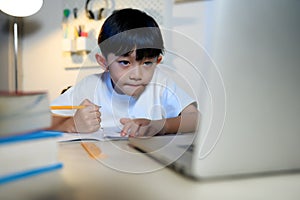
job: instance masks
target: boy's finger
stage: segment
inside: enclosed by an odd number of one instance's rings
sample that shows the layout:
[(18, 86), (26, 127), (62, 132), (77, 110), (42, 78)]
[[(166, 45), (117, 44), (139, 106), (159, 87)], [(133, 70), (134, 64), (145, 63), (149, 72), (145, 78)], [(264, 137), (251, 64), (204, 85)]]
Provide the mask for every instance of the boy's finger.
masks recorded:
[(91, 105), (93, 103), (87, 99), (84, 99), (81, 103), (80, 105)]
[(132, 120), (129, 118), (121, 118), (120, 121), (121, 124), (124, 125), (130, 121)]
[(100, 106), (95, 104), (90, 101), (91, 100), (85, 99), (85, 101), (84, 99), (80, 105), (91, 106), (93, 106), (95, 110), (98, 110), (102, 107)]
[(139, 129), (141, 127), (135, 124), (133, 124), (130, 129), (130, 136), (134, 136), (133, 137), (138, 135)]
[(123, 127), (121, 132), (121, 136), (124, 136), (128, 135), (131, 130), (132, 126), (132, 124), (130, 123), (125, 123)]

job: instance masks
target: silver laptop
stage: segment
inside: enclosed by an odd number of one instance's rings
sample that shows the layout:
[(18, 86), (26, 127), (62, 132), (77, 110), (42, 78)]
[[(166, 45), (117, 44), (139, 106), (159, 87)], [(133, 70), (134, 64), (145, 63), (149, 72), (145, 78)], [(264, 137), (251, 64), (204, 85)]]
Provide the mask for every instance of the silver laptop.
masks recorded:
[[(274, 2), (270, 0), (261, 5), (261, 1), (254, 1), (250, 4), (255, 6), (255, 11), (249, 11), (245, 1), (211, 1), (203, 3), (203, 6), (208, 6), (215, 15), (203, 17), (211, 23), (203, 29), (209, 33), (206, 42), (207, 50), (199, 49), (186, 38), (179, 36), (172, 36), (183, 43), (179, 45), (180, 52), (171, 56), (176, 67), (176, 62), (181, 64), (176, 70), (185, 69), (179, 73), (183, 78), (188, 79), (194, 88), (202, 115), (197, 131), (194, 133), (152, 137), (148, 139), (130, 138), (128, 143), (144, 152), (148, 155), (186, 175), (197, 178), (206, 178), (292, 171), (300, 169), (300, 46), (300, 27), (297, 26), (300, 15), (297, 8), (297, 1), (276, 1), (277, 6), (270, 6)], [(182, 67), (185, 62), (175, 61), (185, 57), (193, 67), (189, 68), (192, 72)], [(201, 54), (208, 50), (211, 60), (201, 58)], [(192, 77), (198, 73), (198, 77)]]

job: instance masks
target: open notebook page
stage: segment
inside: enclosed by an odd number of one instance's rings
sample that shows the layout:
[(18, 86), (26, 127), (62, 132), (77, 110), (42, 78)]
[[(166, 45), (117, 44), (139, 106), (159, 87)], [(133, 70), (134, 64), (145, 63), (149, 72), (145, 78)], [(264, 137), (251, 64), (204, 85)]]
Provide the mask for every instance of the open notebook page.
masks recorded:
[(104, 128), (92, 133), (63, 133), (63, 136), (58, 138), (58, 142), (66, 142), (85, 141), (98, 141), (117, 140), (127, 140), (128, 138), (127, 136), (123, 137), (120, 134), (120, 129), (118, 128), (114, 128), (110, 127), (112, 128)]

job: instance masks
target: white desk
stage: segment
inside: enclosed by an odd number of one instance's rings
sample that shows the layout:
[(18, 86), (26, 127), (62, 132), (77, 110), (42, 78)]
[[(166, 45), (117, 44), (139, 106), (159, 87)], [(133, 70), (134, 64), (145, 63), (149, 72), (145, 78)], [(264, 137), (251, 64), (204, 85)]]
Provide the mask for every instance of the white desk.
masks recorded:
[[(92, 199), (115, 200), (122, 199), (127, 200), (135, 200), (182, 199), (186, 200), (193, 199), (197, 200), (220, 199), (261, 199), (300, 200), (300, 174), (290, 174), (248, 178), (240, 179), (232, 179), (213, 181), (195, 181), (185, 178), (168, 168), (164, 168), (150, 173), (135, 174), (120, 172), (111, 168), (88, 156), (87, 152), (81, 147), (80, 143), (65, 143), (60, 145), (60, 160), (65, 164), (62, 170), (18, 181), (0, 186), (0, 200), (12, 200), (19, 199), (26, 200), (47, 199), (88, 200)], [(160, 166), (157, 162), (148, 157), (143, 154), (143, 164), (147, 165)], [(116, 142), (121, 148), (129, 149), (125, 141), (120, 141)], [(109, 152), (102, 152), (108, 156), (102, 159), (109, 159)]]

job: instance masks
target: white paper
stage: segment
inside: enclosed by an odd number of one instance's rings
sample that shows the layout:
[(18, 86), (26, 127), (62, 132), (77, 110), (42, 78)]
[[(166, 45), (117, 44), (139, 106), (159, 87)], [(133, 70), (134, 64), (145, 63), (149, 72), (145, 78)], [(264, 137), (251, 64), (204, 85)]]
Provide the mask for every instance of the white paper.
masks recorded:
[(125, 137), (120, 135), (120, 129), (118, 128), (102, 128), (104, 129), (99, 129), (98, 131), (91, 133), (63, 133), (63, 136), (58, 138), (58, 142), (67, 142), (86, 141), (99, 141), (118, 140), (127, 140), (128, 138), (126, 135)]

